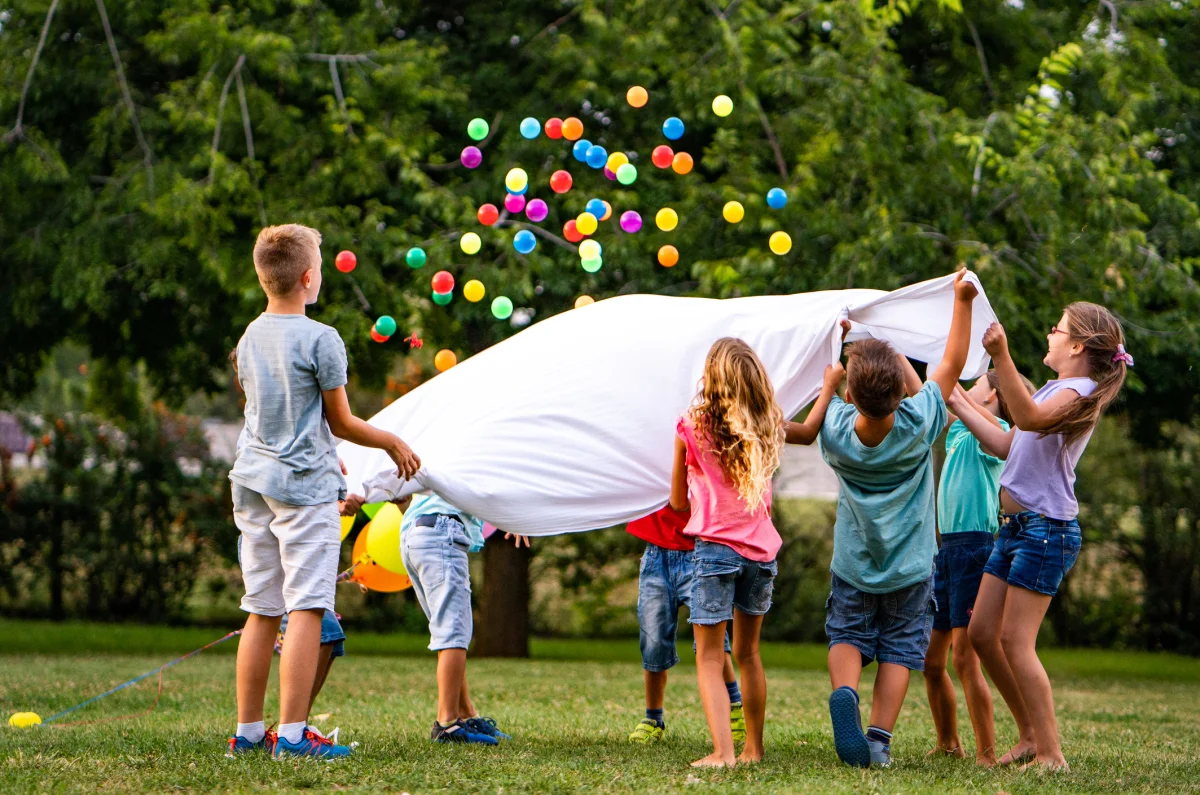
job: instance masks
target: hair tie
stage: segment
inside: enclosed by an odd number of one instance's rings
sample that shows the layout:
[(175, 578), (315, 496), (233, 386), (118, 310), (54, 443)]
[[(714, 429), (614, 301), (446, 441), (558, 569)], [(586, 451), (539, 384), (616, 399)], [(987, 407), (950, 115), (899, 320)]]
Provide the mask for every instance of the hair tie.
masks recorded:
[(1118, 344), (1116, 352), (1113, 357), (1113, 362), (1124, 362), (1129, 367), (1134, 367), (1134, 359), (1126, 350), (1123, 344)]

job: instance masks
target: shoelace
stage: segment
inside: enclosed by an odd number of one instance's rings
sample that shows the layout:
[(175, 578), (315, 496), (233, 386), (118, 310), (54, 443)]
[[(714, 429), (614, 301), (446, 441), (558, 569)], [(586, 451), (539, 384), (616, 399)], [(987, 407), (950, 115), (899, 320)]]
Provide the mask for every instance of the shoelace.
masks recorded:
[(318, 748), (323, 745), (333, 746), (333, 741), (310, 728), (306, 728), (304, 735), (305, 739), (313, 743), (313, 748)]

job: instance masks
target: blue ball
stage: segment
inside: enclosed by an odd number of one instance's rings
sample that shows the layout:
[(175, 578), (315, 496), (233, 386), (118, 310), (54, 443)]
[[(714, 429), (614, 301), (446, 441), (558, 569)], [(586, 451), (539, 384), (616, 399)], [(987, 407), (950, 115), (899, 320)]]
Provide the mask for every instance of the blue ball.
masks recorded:
[(768, 191), (766, 195), (766, 200), (770, 208), (777, 210), (786, 206), (788, 199), (786, 192), (782, 189), (777, 187)]
[(528, 181), (525, 186), (521, 190), (517, 191), (512, 191), (506, 184), (506, 192), (511, 194), (520, 195), (525, 195), (528, 190)]
[(590, 213), (598, 220), (602, 218), (605, 214), (606, 209), (603, 201), (597, 198), (593, 198), (587, 202), (585, 208), (586, 212)]
[(573, 156), (580, 162), (586, 162), (588, 150), (592, 147), (591, 142), (585, 139), (581, 139), (576, 141), (572, 149)]
[(666, 138), (670, 140), (677, 140), (683, 136), (685, 129), (684, 123), (677, 117), (669, 117), (663, 124), (663, 132)]
[(515, 235), (513, 243), (516, 250), (520, 253), (527, 254), (533, 251), (536, 246), (536, 238), (534, 234), (528, 230), (521, 230)]
[(520, 124), (520, 133), (526, 139), (534, 139), (538, 137), (541, 130), (541, 126), (538, 120), (532, 117), (526, 117)]
[(597, 145), (593, 145), (586, 151), (586, 161), (587, 165), (595, 169), (603, 168), (607, 162), (608, 154), (604, 147)]

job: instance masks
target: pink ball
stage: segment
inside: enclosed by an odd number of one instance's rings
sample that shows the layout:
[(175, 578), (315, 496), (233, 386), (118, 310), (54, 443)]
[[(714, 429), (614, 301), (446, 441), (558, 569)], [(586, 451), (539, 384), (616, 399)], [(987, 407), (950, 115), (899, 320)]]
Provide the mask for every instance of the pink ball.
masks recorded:
[(482, 161), (482, 153), (480, 149), (472, 145), (464, 148), (461, 153), (460, 158), (462, 165), (469, 169), (473, 169), (479, 166)]
[(614, 181), (617, 179), (616, 174), (612, 171), (606, 166), (605, 166), (603, 170), (604, 175), (610, 180)]
[(525, 208), (526, 201), (524, 195), (508, 193), (505, 197), (504, 202), (506, 210), (513, 214), (518, 213)]
[(525, 211), (528, 219), (534, 222), (541, 222), (548, 216), (548, 206), (542, 199), (532, 199), (526, 206)]
[(639, 213), (631, 210), (623, 213), (620, 217), (620, 223), (621, 229), (627, 233), (636, 233), (642, 228), (642, 219)]

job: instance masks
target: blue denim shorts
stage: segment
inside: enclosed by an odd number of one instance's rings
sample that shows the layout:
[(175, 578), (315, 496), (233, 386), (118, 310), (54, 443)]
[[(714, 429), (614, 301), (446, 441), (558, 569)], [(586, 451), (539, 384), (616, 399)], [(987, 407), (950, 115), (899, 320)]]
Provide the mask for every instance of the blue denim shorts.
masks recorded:
[[(642, 663), (645, 670), (653, 672), (666, 671), (678, 663), (677, 640), (678, 614), (681, 606), (687, 606), (691, 612), (691, 595), (694, 573), (693, 551), (669, 550), (649, 542), (641, 560), (639, 579), (638, 610)], [(729, 632), (726, 636), (726, 652), (730, 651)]]
[(989, 532), (956, 532), (941, 535), (942, 545), (935, 559), (934, 570), (934, 596), (936, 604), (933, 625), (933, 630), (944, 631), (968, 626), (984, 571), (994, 546), (994, 537)]
[(434, 651), (455, 648), (468, 649), (473, 631), (468, 555), (470, 540), (463, 523), (454, 517), (439, 516), (434, 527), (415, 526), (406, 529), (401, 536), (401, 556), (419, 604), (429, 620), (431, 641), (428, 648)]
[(830, 639), (829, 647), (839, 644), (852, 645), (860, 651), (864, 666), (873, 661), (900, 665), (911, 670), (922, 671), (931, 636), (934, 611), (933, 577), (893, 592), (878, 594), (862, 592), (831, 572), (831, 593), (827, 601), (826, 633)]
[[(346, 637), (335, 612), (331, 610), (326, 610), (322, 618), (320, 644), (323, 646), (333, 644), (331, 655), (332, 658), (345, 656), (345, 641)], [(288, 615), (286, 614), (281, 618), (280, 631), (281, 639), (285, 636), (288, 624)]]
[(689, 623), (693, 624), (712, 625), (732, 620), (734, 607), (748, 615), (765, 615), (770, 608), (774, 580), (778, 571), (777, 560), (764, 563), (749, 560), (727, 546), (697, 539), (694, 552), (695, 575), (692, 586)]
[(1049, 596), (1055, 596), (1065, 576), (1075, 564), (1081, 549), (1081, 529), (1076, 519), (1066, 521), (1049, 518), (1033, 512), (1003, 515), (1000, 531), (993, 550), (984, 570), (1012, 585)]

